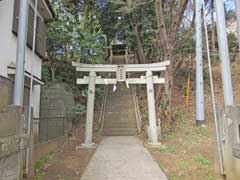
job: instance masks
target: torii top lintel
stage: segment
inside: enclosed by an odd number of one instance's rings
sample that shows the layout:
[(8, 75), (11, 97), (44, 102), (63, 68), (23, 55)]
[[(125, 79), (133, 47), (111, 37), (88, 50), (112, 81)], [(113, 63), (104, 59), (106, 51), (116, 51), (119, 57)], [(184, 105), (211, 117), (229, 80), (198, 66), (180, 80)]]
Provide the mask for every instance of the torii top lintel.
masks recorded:
[[(158, 72), (166, 70), (166, 68), (170, 63), (170, 61), (166, 61), (164, 62), (149, 64), (125, 64), (121, 65), (93, 64), (87, 64), (73, 63), (73, 66), (75, 66), (77, 71), (84, 72), (89, 72), (90, 77), (85, 77), (81, 79), (77, 79), (77, 84), (88, 84), (89, 82), (89, 78), (94, 78), (94, 80), (96, 84), (115, 84), (118, 82), (125, 82), (129, 84), (144, 84), (148, 83), (146, 77), (136, 78), (128, 78), (127, 75), (128, 72), (144, 72), (147, 74), (151, 74), (152, 80), (152, 82), (158, 84), (165, 83), (165, 82), (164, 78), (158, 78), (157, 76), (153, 76), (151, 72)], [(96, 72), (103, 72), (107, 73), (111, 72), (112, 73), (116, 73), (116, 78), (107, 78), (103, 79), (100, 77), (96, 77)]]
[(164, 62), (148, 64), (125, 64), (119, 65), (101, 64), (85, 64), (77, 63), (73, 62), (72, 65), (75, 66), (77, 71), (84, 72), (92, 72), (90, 71), (97, 72), (117, 72), (119, 68), (123, 68), (125, 72), (144, 72), (151, 71), (153, 72), (164, 71), (169, 64), (170, 66), (170, 61), (164, 61)]

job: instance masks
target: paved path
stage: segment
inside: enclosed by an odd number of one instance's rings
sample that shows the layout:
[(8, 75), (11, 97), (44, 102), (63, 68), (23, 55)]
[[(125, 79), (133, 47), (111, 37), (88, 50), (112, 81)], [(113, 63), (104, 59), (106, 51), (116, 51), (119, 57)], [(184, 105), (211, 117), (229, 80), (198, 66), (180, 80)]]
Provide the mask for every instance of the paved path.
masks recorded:
[(128, 137), (104, 137), (97, 149), (90, 162), (86, 170), (81, 179), (82, 180), (167, 180), (166, 176), (161, 170), (156, 162), (152, 158), (148, 151), (144, 147), (141, 141), (136, 137)]

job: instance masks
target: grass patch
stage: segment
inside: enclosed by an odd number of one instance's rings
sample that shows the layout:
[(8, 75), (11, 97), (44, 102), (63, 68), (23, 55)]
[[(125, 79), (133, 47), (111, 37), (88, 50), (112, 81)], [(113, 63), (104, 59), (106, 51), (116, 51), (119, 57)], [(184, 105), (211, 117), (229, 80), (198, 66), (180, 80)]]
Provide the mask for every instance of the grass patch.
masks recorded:
[(35, 176), (35, 180), (41, 180), (46, 174), (43, 172), (37, 172)]
[(170, 180), (178, 180), (178, 176), (174, 173), (172, 174), (170, 174), (168, 178)]
[(162, 139), (166, 141), (171, 141), (176, 139), (176, 137), (177, 137), (175, 132), (168, 132), (163, 134), (162, 135)]
[(174, 117), (177, 121), (177, 126), (181, 129), (183, 129), (185, 126), (185, 113), (183, 109), (175, 109), (173, 115), (174, 113)]
[(193, 157), (193, 161), (200, 165), (207, 167), (210, 167), (211, 166), (211, 162), (207, 159), (202, 156), (195, 156), (197, 157)]
[(176, 151), (176, 147), (174, 146), (161, 146), (160, 148), (160, 152), (163, 153), (175, 153)]
[(178, 165), (178, 169), (182, 170), (186, 170), (190, 168), (190, 164), (189, 163), (185, 161), (181, 161)]
[(36, 176), (35, 174), (35, 180), (39, 180), (42, 179), (45, 175), (45, 173), (41, 171), (44, 169), (44, 168), (49, 162), (54, 160), (55, 159), (55, 155), (54, 153), (50, 153), (40, 159), (39, 161), (35, 162), (34, 166), (36, 173), (35, 172)]
[(212, 177), (208, 177), (204, 180), (214, 180), (216, 179)]
[(209, 137), (210, 136), (209, 129), (207, 128), (197, 128), (197, 132), (196, 130), (197, 134), (198, 134), (202, 136)]

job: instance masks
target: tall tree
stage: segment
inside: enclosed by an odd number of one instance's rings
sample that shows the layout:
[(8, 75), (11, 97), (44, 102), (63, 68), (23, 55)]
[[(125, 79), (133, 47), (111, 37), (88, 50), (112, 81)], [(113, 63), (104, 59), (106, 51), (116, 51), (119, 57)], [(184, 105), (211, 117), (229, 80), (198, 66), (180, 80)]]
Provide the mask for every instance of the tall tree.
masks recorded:
[(142, 8), (146, 5), (152, 2), (153, 1), (139, 0), (119, 0), (117, 1), (112, 1), (110, 2), (114, 4), (119, 6), (118, 7), (117, 13), (118, 11), (122, 17), (123, 15), (128, 21), (130, 25), (135, 38), (135, 42), (137, 54), (139, 59), (139, 63), (144, 63), (146, 62), (146, 58), (144, 52), (140, 31), (141, 20), (138, 18), (137, 13), (136, 13), (138, 9)]
[(47, 52), (48, 58), (46, 62), (44, 63), (46, 67), (51, 69), (51, 76), (53, 81), (59, 78), (55, 78), (56, 72), (60, 67), (64, 65), (63, 61), (80, 61), (87, 63), (98, 63), (103, 60), (103, 55), (105, 43), (105, 37), (103, 33), (99, 22), (96, 15), (96, 1), (94, 0), (89, 1), (79, 0), (52, 0), (52, 4), (56, 15), (53, 21), (49, 22), (49, 27), (47, 35)]
[(212, 0), (210, 1), (211, 5), (211, 44), (212, 48), (211, 46), (213, 52), (214, 52), (218, 51), (216, 49), (216, 25), (214, 17), (214, 11), (215, 13), (214, 8), (214, 0)]
[[(155, 8), (159, 35), (158, 37), (164, 52), (164, 60), (170, 60), (170, 65), (166, 73), (165, 93), (166, 97), (166, 115), (170, 123), (172, 120), (172, 116), (171, 112), (172, 106), (171, 104), (172, 100), (173, 80), (174, 72), (174, 63), (173, 52), (174, 48), (176, 45), (176, 39), (179, 27), (181, 24), (182, 20), (184, 16), (184, 13), (187, 7), (188, 3), (189, 0), (183, 0), (179, 1), (175, 0), (171, 1), (155, 0)], [(157, 100), (160, 99), (160, 90), (158, 90), (157, 99)]]

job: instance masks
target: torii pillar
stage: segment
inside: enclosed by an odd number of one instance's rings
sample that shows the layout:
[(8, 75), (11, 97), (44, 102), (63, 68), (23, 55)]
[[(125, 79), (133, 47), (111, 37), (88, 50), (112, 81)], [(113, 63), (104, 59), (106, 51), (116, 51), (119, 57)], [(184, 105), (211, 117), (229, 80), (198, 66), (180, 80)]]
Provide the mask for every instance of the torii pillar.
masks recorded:
[(85, 134), (85, 140), (81, 147), (86, 148), (90, 148), (95, 146), (92, 139), (93, 124), (94, 114), (94, 110), (95, 92), (96, 76), (96, 72), (92, 71), (90, 71), (89, 76), (88, 97), (87, 102), (87, 112), (86, 117)]
[(154, 145), (158, 145), (158, 140), (157, 125), (156, 116), (155, 101), (154, 94), (153, 77), (153, 73), (151, 71), (147, 71), (146, 73), (147, 85), (147, 93), (148, 109), (149, 127), (149, 135), (148, 133), (150, 144)]

